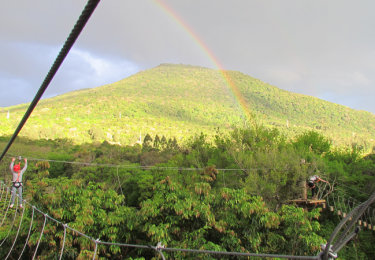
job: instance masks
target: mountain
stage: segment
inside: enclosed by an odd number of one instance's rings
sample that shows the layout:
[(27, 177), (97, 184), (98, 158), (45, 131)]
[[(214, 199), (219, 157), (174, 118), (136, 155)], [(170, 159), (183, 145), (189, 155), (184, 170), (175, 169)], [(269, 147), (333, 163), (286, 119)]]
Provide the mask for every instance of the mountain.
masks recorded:
[[(164, 64), (149, 70), (143, 71), (115, 83), (95, 88), (76, 91), (40, 101), (20, 134), (35, 139), (44, 138), (49, 139), (64, 138), (73, 139), (76, 143), (108, 140), (106, 141), (124, 144), (133, 144), (147, 133), (153, 137), (157, 134), (160, 137), (183, 139), (202, 132), (212, 135), (219, 127), (222, 132), (228, 130), (235, 126), (243, 126), (247, 120), (271, 127), (276, 127), (289, 136), (295, 135), (310, 130), (321, 132), (339, 144), (354, 142), (358, 144), (373, 144), (375, 137), (375, 115), (369, 112), (353, 110), (347, 107), (318, 99), (310, 96), (288, 92), (236, 71), (222, 71), (193, 66)], [(0, 135), (11, 135), (29, 105), (24, 104), (0, 109)], [(250, 118), (246, 111), (250, 111)]]

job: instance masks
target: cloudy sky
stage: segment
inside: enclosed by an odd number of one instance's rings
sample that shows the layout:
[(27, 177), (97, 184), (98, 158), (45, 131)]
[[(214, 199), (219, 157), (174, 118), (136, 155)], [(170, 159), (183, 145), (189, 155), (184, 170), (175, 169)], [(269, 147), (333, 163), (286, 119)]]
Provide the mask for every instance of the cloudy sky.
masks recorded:
[[(117, 81), (140, 71), (152, 68), (162, 63), (186, 64), (239, 71), (286, 90), (313, 96), (360, 110), (365, 110), (375, 113), (375, 1), (367, 0), (203, 0), (102, 0), (82, 33), (45, 93), (43, 97), (49, 97), (78, 89), (95, 87)], [(0, 12), (0, 107), (31, 102), (86, 3), (84, 0), (18, 0), (14, 1), (2, 1)]]

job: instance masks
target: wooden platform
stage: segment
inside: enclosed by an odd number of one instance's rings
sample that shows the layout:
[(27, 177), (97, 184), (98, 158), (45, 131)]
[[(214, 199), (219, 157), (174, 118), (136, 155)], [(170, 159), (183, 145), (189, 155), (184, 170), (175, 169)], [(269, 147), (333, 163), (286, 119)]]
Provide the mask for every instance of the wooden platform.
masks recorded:
[(304, 199), (296, 199), (294, 200), (290, 200), (289, 203), (293, 203), (301, 205), (318, 205), (325, 204), (326, 202), (326, 200), (320, 200), (306, 199), (308, 200)]

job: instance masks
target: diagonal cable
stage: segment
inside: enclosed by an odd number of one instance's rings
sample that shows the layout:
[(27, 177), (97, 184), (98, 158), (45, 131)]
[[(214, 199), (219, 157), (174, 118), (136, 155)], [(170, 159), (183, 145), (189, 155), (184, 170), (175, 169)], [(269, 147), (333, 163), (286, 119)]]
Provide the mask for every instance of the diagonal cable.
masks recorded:
[(88, 20), (95, 9), (100, 0), (89, 0), (72, 30), (51, 68), (44, 80), (33, 100), (14, 133), (9, 142), (2, 153), (0, 157), (0, 162), (4, 156), (7, 152), (16, 138), (28, 119), (31, 114), (47, 88), (67, 55), (74, 44), (79, 35), (85, 26)]
[[(375, 201), (375, 192), (374, 192), (367, 201), (364, 202), (351, 211), (336, 227), (328, 241), (325, 247), (324, 251), (322, 255), (322, 259), (326, 260), (328, 257), (330, 251), (337, 253), (339, 249), (341, 249), (343, 245), (347, 242), (349, 237), (350, 237), (355, 233), (353, 233), (348, 236), (347, 235), (350, 230), (355, 224), (356, 222), (362, 215), (369, 206), (371, 204)], [(339, 232), (349, 220), (351, 218), (352, 218), (345, 230), (341, 233), (340, 237), (336, 240), (336, 244), (332, 246), (332, 243), (335, 238)]]

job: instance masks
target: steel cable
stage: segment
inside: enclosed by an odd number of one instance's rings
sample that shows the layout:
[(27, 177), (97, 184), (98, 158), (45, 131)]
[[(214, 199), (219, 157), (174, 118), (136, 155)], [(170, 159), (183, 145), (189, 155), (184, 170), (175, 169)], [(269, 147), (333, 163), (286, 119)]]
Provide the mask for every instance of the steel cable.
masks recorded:
[(61, 250), (60, 257), (59, 259), (61, 260), (62, 258), (63, 253), (65, 244), (66, 234), (66, 228), (67, 224), (63, 224), (64, 230), (64, 234), (62, 246)]
[(8, 213), (8, 211), (10, 207), (11, 202), (11, 198), (10, 197), (9, 202), (7, 208), (5, 212), (4, 216), (0, 225), (0, 228), (2, 226), (6, 217)]
[(28, 119), (47, 88), (67, 55), (74, 44), (79, 35), (85, 26), (88, 20), (95, 9), (100, 0), (89, 0), (77, 21), (54, 62), (43, 82), (33, 100), (27, 110), (18, 126), (10, 140), (0, 156), (0, 162), (11, 146), (16, 138)]
[(35, 259), (35, 257), (37, 253), (38, 248), (42, 238), (43, 234), (47, 219), (47, 215), (45, 213), (44, 217), (44, 221), (42, 229), (40, 235), (35, 251), (32, 259)]
[(23, 220), (25, 209), (27, 207), (23, 207), (22, 215), (20, 221), (16, 235), (12, 245), (7, 256), (6, 256), (5, 260), (8, 259), (9, 255), (10, 257), (11, 251), (12, 251), (16, 241), (18, 237), (19, 233)]
[[(331, 245), (334, 239), (341, 229), (346, 223), (351, 216), (354, 218), (349, 222), (348, 226), (345, 231), (341, 234), (336, 243), (339, 245), (344, 240), (346, 235), (350, 229), (354, 226), (355, 222), (360, 218), (367, 207), (375, 201), (375, 192), (374, 192), (367, 201), (364, 202), (358, 206), (343, 219), (336, 227), (328, 241), (325, 248), (323, 257), (326, 259), (328, 258), (328, 254), (330, 249), (331, 249)], [(335, 252), (335, 248), (336, 244), (332, 246), (333, 252)]]
[(93, 240), (95, 243), (95, 248), (93, 258), (93, 260), (95, 260), (97, 252), (98, 245), (99, 239)]
[(118, 171), (118, 167), (115, 169), (117, 169), (116, 174), (117, 172), (117, 177), (120, 190), (122, 195), (125, 197), (124, 193), (123, 192), (120, 180)]
[(1, 184), (2, 188), (0, 200), (1, 202), (3, 195), (5, 189), (5, 185), (2, 181)]
[(12, 224), (11, 224), (7, 234), (6, 236), (0, 244), (0, 248), (1, 247), (8, 237), (10, 233), (13, 228), (17, 214), (18, 208), (18, 201), (15, 209), (15, 212), (13, 217)]
[[(9, 190), (8, 186), (7, 188), (5, 200), (6, 201), (7, 201)], [(2, 210), (3, 211), (4, 211), (6, 204), (5, 202)]]
[(32, 214), (30, 222), (30, 225), (28, 233), (24, 246), (18, 259), (19, 260), (20, 260), (26, 247), (31, 233), (34, 217), (35, 208), (36, 207), (32, 206)]

